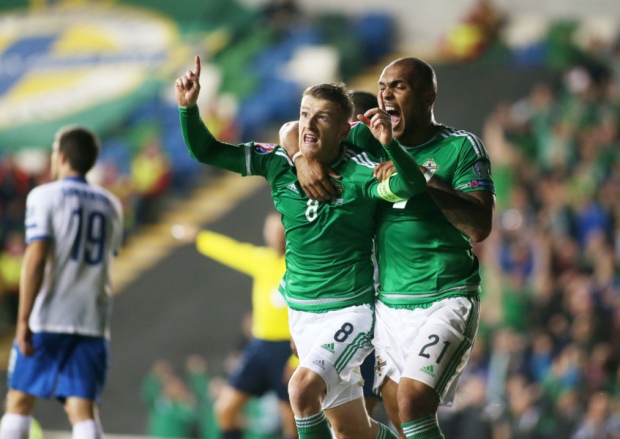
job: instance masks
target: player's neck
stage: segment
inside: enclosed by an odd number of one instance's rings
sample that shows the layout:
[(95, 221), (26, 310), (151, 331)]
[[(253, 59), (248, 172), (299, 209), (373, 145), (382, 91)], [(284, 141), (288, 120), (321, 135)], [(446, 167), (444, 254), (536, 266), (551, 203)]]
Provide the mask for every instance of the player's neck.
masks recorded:
[(409, 146), (414, 146), (421, 145), (429, 141), (436, 135), (440, 128), (441, 124), (436, 123), (433, 119), (423, 126), (416, 128), (410, 132), (404, 135), (397, 139), (400, 143)]
[(65, 168), (67, 169), (60, 169), (58, 174), (57, 179), (60, 180), (68, 178), (81, 178), (81, 179), (85, 178), (85, 176), (69, 168)]
[(333, 166), (339, 163), (342, 158), (344, 150), (344, 145), (341, 141), (337, 147), (333, 149), (333, 151), (330, 155), (329, 159), (322, 162), (328, 165)]

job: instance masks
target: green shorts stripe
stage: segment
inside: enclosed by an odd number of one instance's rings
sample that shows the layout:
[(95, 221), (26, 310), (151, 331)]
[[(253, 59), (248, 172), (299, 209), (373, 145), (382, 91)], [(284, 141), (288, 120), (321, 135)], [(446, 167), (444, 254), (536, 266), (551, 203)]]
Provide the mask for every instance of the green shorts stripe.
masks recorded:
[(358, 350), (362, 348), (367, 344), (371, 342), (371, 338), (368, 333), (360, 332), (355, 338), (344, 350), (340, 356), (337, 359), (334, 365), (338, 373), (339, 373), (346, 367), (348, 363)]
[(472, 347), (478, 322), (480, 307), (479, 298), (468, 298), (472, 306), (472, 310), (465, 327), (464, 334), (464, 338), (459, 345), (455, 354), (451, 357), (450, 361), (439, 379), (435, 389), (439, 395), (443, 395), (446, 386), (458, 367), (467, 351)]

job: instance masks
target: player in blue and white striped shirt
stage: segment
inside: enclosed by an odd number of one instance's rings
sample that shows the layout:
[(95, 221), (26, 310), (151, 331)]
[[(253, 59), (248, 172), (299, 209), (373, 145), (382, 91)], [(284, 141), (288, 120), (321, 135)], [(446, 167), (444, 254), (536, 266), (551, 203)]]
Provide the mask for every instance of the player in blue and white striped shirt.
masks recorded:
[(105, 189), (90, 185), (86, 180), (85, 175), (95, 164), (99, 150), (99, 142), (92, 133), (82, 127), (70, 126), (58, 131), (52, 148), (51, 165), (53, 181), (33, 189), (27, 197), (26, 234), (27, 248), (22, 269), (17, 330), (9, 364), (9, 387), (6, 412), (0, 426), (0, 439), (27, 438), (36, 399), (54, 397), (63, 403), (73, 428), (73, 438), (88, 439), (101, 437), (101, 430), (96, 419), (97, 404), (102, 391), (107, 370), (111, 300), (110, 265), (122, 242), (122, 211), (120, 201)]

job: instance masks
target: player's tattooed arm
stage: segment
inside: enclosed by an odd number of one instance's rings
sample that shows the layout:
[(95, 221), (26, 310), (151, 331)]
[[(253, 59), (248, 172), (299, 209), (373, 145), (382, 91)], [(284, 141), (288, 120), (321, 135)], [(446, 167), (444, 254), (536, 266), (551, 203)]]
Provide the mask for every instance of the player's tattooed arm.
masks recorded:
[(330, 180), (330, 178), (339, 178), (341, 177), (328, 166), (315, 160), (308, 160), (300, 154), (298, 145), (299, 137), (298, 121), (292, 121), (284, 124), (279, 132), (281, 145), (294, 162), (297, 170), (297, 176), (301, 186), (308, 197), (314, 200), (323, 201), (327, 201), (331, 200), (338, 195), (338, 192)]
[(460, 231), (470, 237), (473, 242), (480, 242), (488, 237), (492, 229), (493, 214), (495, 203), (495, 194), (485, 191), (479, 191), (466, 193), (455, 190), (448, 184), (439, 177), (435, 175), (427, 181), (427, 191), (432, 199), (452, 225)]

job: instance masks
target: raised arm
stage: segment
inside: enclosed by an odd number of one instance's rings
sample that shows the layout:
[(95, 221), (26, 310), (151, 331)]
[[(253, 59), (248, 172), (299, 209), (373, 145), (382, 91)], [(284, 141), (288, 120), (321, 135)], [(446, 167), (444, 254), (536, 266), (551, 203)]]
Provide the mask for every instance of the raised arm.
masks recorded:
[(261, 250), (252, 244), (239, 242), (227, 236), (208, 230), (202, 230), (197, 234), (196, 241), (197, 250), (202, 254), (236, 270), (249, 275), (253, 275), (257, 269), (257, 252)]
[(184, 140), (191, 156), (201, 162), (223, 168), (235, 172), (240, 173), (245, 169), (244, 150), (238, 146), (218, 141), (210, 132), (200, 117), (197, 102), (200, 91), (200, 74), (201, 68), (200, 57), (196, 55), (194, 70), (188, 70), (185, 75), (177, 79), (175, 83), (175, 94), (179, 108), (181, 127)]
[(321, 201), (329, 201), (339, 194), (329, 178), (341, 178), (330, 167), (315, 160), (307, 159), (298, 153), (299, 131), (297, 121), (291, 121), (284, 124), (280, 130), (280, 143), (287, 153), (294, 161), (297, 171), (297, 177), (302, 188), (306, 194), (311, 199)]

